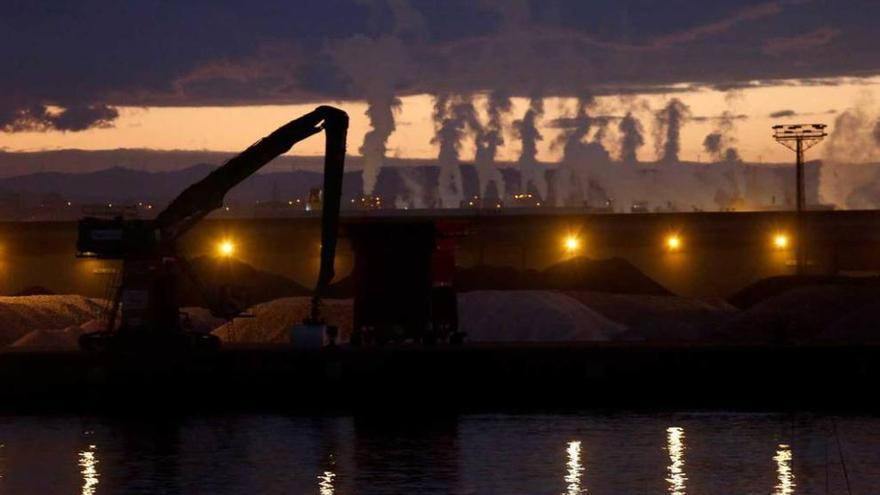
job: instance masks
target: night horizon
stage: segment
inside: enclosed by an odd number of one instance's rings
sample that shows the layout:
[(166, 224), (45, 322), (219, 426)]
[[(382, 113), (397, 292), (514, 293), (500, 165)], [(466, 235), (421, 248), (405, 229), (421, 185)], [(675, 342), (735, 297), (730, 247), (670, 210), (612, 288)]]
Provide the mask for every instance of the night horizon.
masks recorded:
[(869, 493), (880, 484), (880, 403), (872, 393), (880, 375), (880, 53), (873, 44), (880, 3), (867, 0), (568, 0), (46, 1), (0, 0), (0, 51), (7, 68), (0, 80), (0, 491), (11, 493), (112, 493), (524, 494), (598, 494)]

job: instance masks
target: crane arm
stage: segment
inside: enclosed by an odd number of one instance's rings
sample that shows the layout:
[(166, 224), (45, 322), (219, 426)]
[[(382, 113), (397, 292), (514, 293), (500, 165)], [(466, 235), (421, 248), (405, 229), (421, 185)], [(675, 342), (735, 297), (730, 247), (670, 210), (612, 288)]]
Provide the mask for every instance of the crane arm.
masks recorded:
[(334, 264), (337, 240), (347, 135), (349, 119), (345, 112), (334, 107), (320, 106), (312, 112), (290, 122), (254, 144), (200, 181), (188, 187), (157, 216), (155, 224), (160, 236), (160, 243), (172, 252), (176, 240), (212, 211), (222, 207), (224, 197), (229, 191), (275, 158), (291, 149), (293, 145), (323, 130), (325, 134), (325, 153), (320, 264), (318, 277), (312, 300), (309, 321), (320, 322), (320, 302), (335, 274)]
[[(194, 225), (214, 210), (222, 207), (225, 195), (233, 188), (278, 156), (288, 151), (297, 143), (324, 130), (326, 134), (325, 177), (325, 198), (337, 207), (324, 210), (325, 221), (336, 225), (338, 221), (339, 201), (344, 164), (345, 142), (348, 125), (348, 116), (343, 110), (327, 106), (321, 106), (313, 111), (284, 125), (231, 159), (200, 181), (188, 187), (178, 196), (156, 217), (155, 225), (159, 232), (162, 244), (171, 245)], [(336, 219), (326, 219), (328, 215), (336, 215)], [(335, 229), (333, 243), (335, 247)]]

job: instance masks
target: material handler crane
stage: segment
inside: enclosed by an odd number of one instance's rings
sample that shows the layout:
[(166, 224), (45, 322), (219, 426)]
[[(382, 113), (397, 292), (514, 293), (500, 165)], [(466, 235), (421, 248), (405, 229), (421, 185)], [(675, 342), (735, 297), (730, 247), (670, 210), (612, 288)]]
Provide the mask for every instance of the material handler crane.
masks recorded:
[[(325, 132), (325, 152), (320, 266), (306, 325), (321, 325), (320, 305), (322, 297), (333, 278), (349, 117), (343, 110), (322, 105), (313, 111), (284, 125), (231, 159), (200, 181), (189, 186), (152, 220), (83, 218), (78, 227), (77, 256), (122, 261), (121, 283), (115, 292), (106, 329), (81, 336), (79, 345), (85, 350), (164, 348), (215, 348), (220, 344), (216, 336), (191, 333), (181, 323), (178, 288), (182, 276), (188, 277), (198, 286), (198, 282), (178, 248), (178, 240), (196, 224), (214, 210), (222, 207), (225, 194), (278, 156), (288, 151), (297, 143), (321, 131)], [(244, 310), (216, 295), (205, 296), (213, 314), (229, 319), (237, 316)]]

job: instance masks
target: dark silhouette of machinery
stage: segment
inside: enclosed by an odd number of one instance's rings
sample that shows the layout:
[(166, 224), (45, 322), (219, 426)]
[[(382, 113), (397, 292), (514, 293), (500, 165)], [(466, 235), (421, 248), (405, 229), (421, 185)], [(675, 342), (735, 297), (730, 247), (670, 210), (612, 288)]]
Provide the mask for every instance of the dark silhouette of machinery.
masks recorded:
[[(121, 282), (115, 293), (105, 330), (82, 335), (79, 345), (87, 350), (118, 348), (211, 348), (220, 345), (215, 336), (190, 333), (182, 322), (177, 294), (181, 277), (188, 277), (198, 287), (202, 287), (177, 249), (177, 241), (197, 223), (214, 210), (222, 207), (227, 192), (297, 143), (324, 130), (326, 139), (323, 195), (320, 269), (307, 324), (321, 325), (320, 304), (327, 287), (333, 278), (348, 123), (348, 116), (343, 110), (322, 105), (312, 112), (288, 123), (254, 144), (198, 182), (188, 187), (153, 220), (139, 220), (86, 218), (80, 221), (76, 256), (122, 260)], [(210, 293), (202, 289), (207, 304), (215, 315), (229, 319), (236, 317), (244, 310), (231, 289)], [(121, 318), (117, 329), (117, 315)]]

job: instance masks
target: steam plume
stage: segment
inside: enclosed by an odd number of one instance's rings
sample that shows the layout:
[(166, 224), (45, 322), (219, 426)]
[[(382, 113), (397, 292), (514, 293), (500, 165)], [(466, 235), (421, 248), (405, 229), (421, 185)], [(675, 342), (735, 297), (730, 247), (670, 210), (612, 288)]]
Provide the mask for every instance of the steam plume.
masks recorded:
[(680, 142), (680, 133), (682, 125), (690, 118), (690, 108), (678, 98), (672, 98), (667, 105), (656, 114), (658, 139), (657, 140), (658, 146), (662, 144), (662, 154), (660, 154), (660, 162), (666, 164), (675, 163), (679, 162)]
[(629, 111), (619, 124), (618, 129), (621, 135), (621, 149), (620, 160), (625, 164), (635, 164), (638, 162), (637, 153), (638, 149), (644, 145), (643, 128), (639, 120)]
[(479, 121), (473, 104), (469, 99), (459, 98), (452, 101), (446, 96), (435, 98), (434, 119), (437, 132), (432, 140), (432, 144), (439, 144), (439, 151), (438, 158), (440, 170), (438, 181), (438, 189), (439, 197), (444, 208), (455, 208), (459, 206), (464, 196), (463, 182), (459, 165), (459, 155), (463, 139), (467, 136), (468, 131), (477, 134), (481, 132)]
[(824, 147), (824, 158), (820, 173), (820, 201), (833, 204), (840, 208), (861, 209), (869, 209), (880, 208), (880, 170), (875, 164), (880, 158), (880, 147), (878, 147), (878, 118), (869, 115), (867, 108), (871, 106), (871, 101), (862, 101), (859, 105), (838, 115)]
[(396, 128), (395, 121), (395, 113), (399, 110), (401, 103), (399, 99), (390, 94), (386, 94), (379, 97), (371, 99), (366, 114), (370, 121), (372, 129), (366, 133), (360, 151), (364, 158), (363, 172), (362, 173), (364, 194), (372, 194), (374, 190), (379, 173), (384, 164), (388, 139)]
[(408, 61), (409, 53), (399, 37), (385, 35), (377, 38), (358, 36), (341, 41), (329, 48), (331, 55), (337, 64), (351, 79), (354, 86), (365, 96), (369, 106), (366, 114), (371, 124), (371, 129), (365, 136), (360, 151), (364, 155), (363, 182), (363, 194), (372, 194), (380, 171), (384, 164), (388, 138), (395, 130), (395, 111), (400, 107), (400, 102), (395, 95), (395, 86), (405, 72)]
[(557, 124), (569, 128), (559, 139), (563, 144), (563, 157), (555, 173), (555, 186), (556, 206), (562, 206), (569, 204), (576, 206), (583, 202), (586, 195), (587, 177), (586, 168), (591, 165), (584, 141), (592, 128), (593, 120), (588, 113), (588, 109), (593, 103), (593, 99), (589, 97), (579, 98), (575, 117), (557, 120)]
[(485, 198), (488, 194), (490, 185), (494, 182), (499, 200), (506, 196), (504, 179), (495, 164), (495, 159), (498, 149), (504, 142), (502, 134), (504, 123), (504, 117), (510, 112), (512, 104), (510, 98), (504, 93), (497, 91), (491, 94), (487, 101), (487, 110), (489, 118), (488, 124), (476, 137), (477, 150), (475, 159), (481, 196)]
[(734, 115), (729, 111), (725, 111), (720, 117), (716, 130), (706, 136), (703, 143), (704, 150), (717, 162), (735, 163), (740, 161), (739, 153), (735, 146), (736, 139), (733, 135), (734, 127)]
[(539, 97), (532, 97), (529, 107), (522, 120), (515, 122), (514, 127), (522, 144), (522, 150), (518, 163), (520, 170), (521, 192), (527, 192), (530, 184), (536, 189), (542, 200), (547, 199), (547, 181), (537, 162), (537, 142), (543, 139), (537, 127), (537, 122), (544, 113), (543, 99)]

